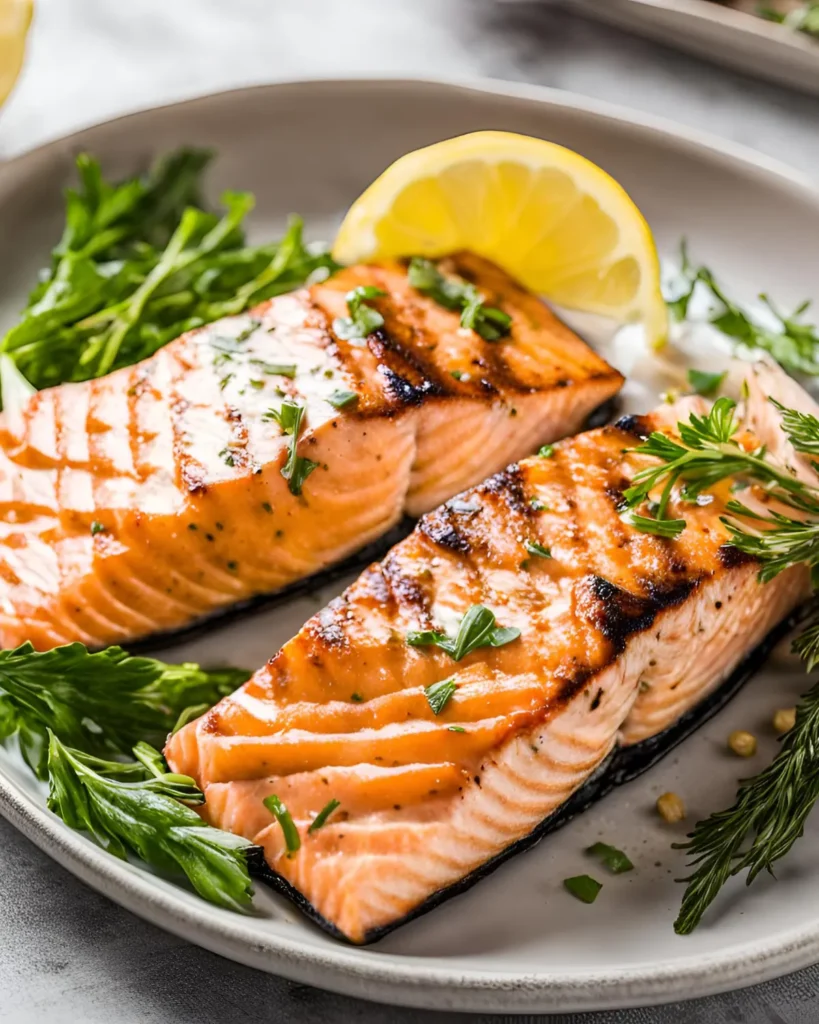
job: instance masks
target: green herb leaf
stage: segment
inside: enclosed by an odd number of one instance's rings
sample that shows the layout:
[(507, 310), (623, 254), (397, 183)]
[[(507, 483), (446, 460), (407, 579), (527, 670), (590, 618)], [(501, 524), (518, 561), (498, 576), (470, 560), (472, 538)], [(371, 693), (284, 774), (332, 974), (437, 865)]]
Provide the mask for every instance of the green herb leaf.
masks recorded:
[(580, 875), (564, 879), (563, 884), (566, 890), (577, 899), (585, 903), (590, 904), (595, 901), (603, 885), (588, 875)]
[(550, 549), (537, 542), (526, 541), (525, 546), (525, 550), (531, 555), (549, 559), (552, 557)]
[[(146, 358), (185, 331), (227, 316), (237, 314), (258, 302), (302, 284), (312, 274), (336, 269), (328, 252), (303, 245), (301, 221), (294, 217), (280, 242), (257, 247), (245, 247), (240, 224), (253, 205), (253, 197), (245, 193), (225, 193), (223, 216), (205, 210), (200, 194), (201, 177), (212, 153), (187, 149), (166, 156), (148, 175), (113, 185), (104, 180), (98, 163), (83, 153), (76, 159), (81, 188), (66, 192), (66, 216), (64, 232), (18, 323), (2, 338), (0, 349), (27, 381), (39, 389), (64, 382), (90, 379)], [(0, 366), (7, 400), (12, 392), (7, 362)]]
[(407, 644), (418, 647), (436, 645), (448, 653), (455, 661), (459, 661), (473, 651), (484, 646), (500, 647), (519, 638), (520, 630), (513, 627), (497, 627), (494, 613), (483, 605), (473, 605), (467, 612), (461, 622), (456, 636), (452, 637), (445, 633), (433, 630), (423, 631), (410, 631), (407, 635)]
[(550, 444), (541, 446), (538, 452), (538, 456), (542, 458), (550, 458), (554, 455), (555, 449), (553, 445)]
[(101, 522), (94, 520), (96, 521), (92, 521), (90, 528), (90, 532), (92, 536), (105, 532), (106, 528)]
[(263, 419), (275, 420), (279, 425), (283, 433), (291, 437), (287, 459), (280, 473), (288, 482), (291, 493), (297, 496), (301, 495), (304, 482), (311, 472), (318, 467), (318, 463), (297, 455), (298, 437), (305, 411), (304, 406), (288, 398), (278, 410), (271, 408), (263, 415)]
[(343, 390), (335, 390), (328, 398), (328, 402), (335, 408), (340, 410), (354, 406), (359, 402), (359, 396), (354, 392)]
[(669, 539), (677, 537), (686, 528), (686, 521), (682, 519), (660, 519), (640, 515), (631, 510), (627, 510), (621, 514), (622, 520), (640, 531)]
[(301, 841), (298, 830), (287, 808), (275, 794), (271, 794), (263, 800), (264, 805), (274, 816), (281, 827), (283, 833), (287, 855), (292, 856), (300, 849)]
[(411, 286), (451, 311), (461, 310), (460, 322), (462, 327), (473, 330), (487, 341), (496, 341), (508, 334), (511, 326), (512, 318), (500, 309), (484, 305), (482, 296), (475, 286), (452, 276), (447, 277), (429, 260), (416, 257), (411, 260), (408, 270), (408, 279)]
[(22, 755), (40, 780), (46, 777), (47, 736), (49, 729), (63, 742), (93, 755), (127, 755), (140, 739), (161, 747), (182, 713), (191, 706), (208, 708), (249, 678), (249, 672), (232, 669), (205, 671), (194, 664), (169, 665), (150, 658), (132, 657), (116, 646), (92, 655), (82, 644), (76, 643), (37, 653), (29, 643), (12, 650), (0, 651), (0, 707), (13, 714), (13, 729), (7, 724), (4, 738), (18, 732)]
[(598, 841), (586, 850), (587, 854), (599, 858), (605, 867), (614, 874), (624, 873), (633, 870), (634, 866), (628, 856), (622, 851), (610, 845)]
[(702, 371), (695, 369), (689, 369), (687, 374), (690, 387), (696, 393), (702, 396), (710, 396), (716, 393), (725, 378), (727, 370), (721, 373), (713, 373)]
[(333, 330), (339, 338), (346, 340), (355, 340), (364, 339), (374, 331), (383, 326), (384, 319), (380, 312), (368, 304), (367, 300), (371, 300), (386, 296), (386, 292), (374, 286), (359, 286), (349, 292), (345, 297), (350, 317), (336, 319), (333, 324)]
[(448, 731), (452, 732), (461, 733), (465, 733), (467, 730), (463, 727), (458, 725), (448, 725)]
[(336, 799), (331, 799), (316, 816), (308, 829), (308, 833), (312, 833), (322, 828), (329, 818), (340, 805), (340, 801)]
[(164, 873), (184, 873), (200, 896), (222, 907), (237, 911), (247, 909), (253, 896), (247, 860), (252, 844), (241, 837), (210, 827), (185, 803), (200, 804), (205, 799), (191, 778), (165, 772), (161, 755), (141, 743), (138, 761), (130, 764), (102, 760), (63, 745), (53, 733), (48, 733), (47, 766), (50, 785), (47, 806), (72, 828), (89, 833), (97, 843), (110, 853), (123, 859), (131, 852), (153, 868)]
[(283, 376), (290, 379), (294, 379), (297, 374), (297, 368), (295, 364), (282, 364), (271, 362), (258, 358), (250, 358), (249, 364), (256, 366), (264, 373), (268, 375), (276, 375)]
[(431, 709), (434, 715), (440, 715), (451, 698), (457, 689), (457, 684), (450, 680), (443, 680), (426, 687), (424, 693)]

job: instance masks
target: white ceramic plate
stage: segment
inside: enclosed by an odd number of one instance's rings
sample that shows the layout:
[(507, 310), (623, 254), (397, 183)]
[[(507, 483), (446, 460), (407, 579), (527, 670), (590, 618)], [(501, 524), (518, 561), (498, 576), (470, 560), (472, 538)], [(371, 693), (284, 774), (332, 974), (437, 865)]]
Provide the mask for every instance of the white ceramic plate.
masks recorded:
[[(782, 866), (777, 884), (763, 878), (747, 893), (738, 885), (725, 892), (701, 929), (688, 939), (675, 936), (671, 926), (681, 893), (682, 856), (669, 847), (683, 832), (661, 824), (652, 810), (656, 795), (670, 788), (683, 794), (694, 818), (729, 802), (737, 775), (766, 762), (775, 747), (769, 720), (775, 708), (792, 704), (805, 679), (783, 652), (729, 706), (645, 777), (618, 791), (534, 850), (515, 858), (478, 886), (368, 949), (347, 948), (318, 931), (283, 900), (261, 889), (255, 917), (236, 915), (211, 907), (186, 891), (107, 855), (46, 811), (42, 791), (9, 752), (0, 751), (0, 811), (70, 871), (134, 912), (211, 950), (258, 968), (356, 996), (426, 1007), (509, 1012), (571, 1010), (635, 1005), (701, 995), (763, 980), (819, 959), (819, 868), (815, 854), (816, 826)], [(96, 153), (114, 173), (134, 170), (152, 155), (182, 143), (212, 145), (221, 153), (209, 182), (215, 194), (226, 186), (251, 188), (259, 196), (253, 231), (264, 238), (280, 230), (289, 211), (301, 211), (315, 236), (331, 232), (344, 208), (387, 163), (411, 148), (463, 132), (490, 127), (534, 134), (571, 146), (605, 167), (627, 187), (647, 215), (663, 252), (670, 255), (685, 232), (696, 256), (712, 264), (742, 295), (765, 288), (788, 304), (815, 292), (819, 249), (819, 196), (798, 177), (764, 159), (660, 124), (546, 90), (488, 84), (464, 85), (416, 81), (328, 81), (278, 85), (212, 96), (119, 119), (41, 148), (0, 167), (0, 323), (10, 319), (59, 228), (60, 190), (70, 178), (72, 156), (83, 148)], [(163, 657), (215, 663), (226, 655), (243, 667), (260, 665), (330, 595), (326, 590), (163, 653)], [(561, 879), (590, 869), (581, 851), (598, 838), (627, 850), (638, 867), (632, 874), (608, 878), (595, 905), (584, 906), (562, 891)], [(621, 345), (606, 349), (632, 376), (628, 402), (643, 409), (668, 378), (653, 360)], [(724, 737), (735, 727), (751, 728), (761, 736), (760, 755), (749, 765), (724, 754)]]
[(675, 47), (727, 66), (744, 73), (819, 95), (819, 40), (739, 9), (708, 0), (568, 0), (589, 15), (638, 33), (665, 45)]

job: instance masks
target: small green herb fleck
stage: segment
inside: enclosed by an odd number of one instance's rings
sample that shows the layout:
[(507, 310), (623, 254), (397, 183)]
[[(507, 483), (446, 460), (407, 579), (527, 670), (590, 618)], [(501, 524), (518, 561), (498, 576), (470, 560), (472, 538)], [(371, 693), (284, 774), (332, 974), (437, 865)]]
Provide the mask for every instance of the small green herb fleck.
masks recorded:
[(456, 380), (461, 381), (466, 375), (462, 371), (458, 370), (450, 371), (450, 375)]
[(452, 732), (461, 733), (465, 733), (466, 731), (464, 727), (457, 725), (448, 725), (448, 731)]
[(100, 533), (105, 532), (106, 528), (101, 522), (95, 520), (91, 523), (90, 530), (92, 537)]
[(548, 505), (536, 498), (530, 499), (530, 507), (535, 511), (548, 511)]
[(328, 819), (340, 805), (340, 801), (336, 799), (331, 799), (316, 816), (308, 829), (308, 833), (312, 833), (318, 830), (324, 826)]
[(273, 513), (273, 506), (268, 502), (266, 501), (261, 503), (261, 506), (266, 513), (271, 514)]
[(726, 376), (727, 371), (720, 373), (711, 373), (694, 369), (689, 369), (687, 374), (690, 387), (696, 393), (702, 396), (711, 396), (716, 393)]
[(457, 689), (457, 684), (450, 680), (444, 680), (426, 687), (424, 692), (430, 707), (434, 715), (440, 715), (451, 698)]
[(623, 851), (602, 842), (596, 842), (586, 850), (587, 854), (598, 858), (609, 871), (615, 874), (624, 873), (633, 870), (634, 866), (630, 859)]
[(229, 467), (235, 467), (235, 451), (229, 447), (224, 447), (218, 454)]
[(542, 458), (549, 458), (553, 456), (555, 449), (553, 445), (549, 444), (541, 447), (538, 452), (538, 456)]
[(483, 605), (472, 605), (462, 619), (457, 633), (454, 637), (436, 630), (410, 631), (407, 635), (407, 644), (414, 647), (438, 646), (452, 657), (456, 662), (475, 650), (484, 646), (500, 647), (519, 638), (520, 630), (513, 627), (497, 627), (494, 613)]
[(288, 857), (300, 850), (301, 842), (299, 832), (287, 808), (275, 794), (271, 794), (263, 800), (264, 805), (274, 816), (281, 827), (283, 834)]
[(462, 327), (473, 330), (486, 341), (496, 341), (509, 333), (512, 318), (500, 309), (483, 305), (482, 295), (475, 286), (454, 276), (446, 276), (429, 260), (415, 257), (411, 260), (408, 271), (409, 284), (418, 291), (428, 296), (445, 308), (454, 311), (461, 311), (460, 323)]
[(548, 559), (552, 557), (550, 549), (537, 542), (525, 542), (525, 550), (531, 555), (533, 555)]
[(259, 358), (253, 358), (248, 361), (253, 365), (259, 367), (265, 374), (272, 375), (278, 375), (293, 379), (297, 376), (297, 368), (295, 364), (282, 364), (270, 362)]
[(577, 899), (585, 903), (590, 904), (595, 901), (603, 885), (588, 875), (580, 875), (564, 879), (563, 884), (566, 890)]
[(359, 397), (355, 392), (344, 390), (335, 390), (328, 398), (328, 402), (335, 408), (339, 410), (353, 406), (358, 403)]
[(227, 568), (231, 571), (236, 571), (238, 568), (238, 562), (233, 560), (227, 562)]
[(383, 325), (384, 319), (381, 313), (369, 305), (367, 301), (385, 296), (386, 292), (374, 286), (358, 286), (345, 295), (349, 317), (336, 318), (333, 324), (333, 330), (339, 338), (346, 340), (357, 340), (364, 339), (371, 333)]
[(352, 692), (350, 700), (355, 703), (360, 703), (364, 702), (364, 698), (361, 694), (357, 692)]

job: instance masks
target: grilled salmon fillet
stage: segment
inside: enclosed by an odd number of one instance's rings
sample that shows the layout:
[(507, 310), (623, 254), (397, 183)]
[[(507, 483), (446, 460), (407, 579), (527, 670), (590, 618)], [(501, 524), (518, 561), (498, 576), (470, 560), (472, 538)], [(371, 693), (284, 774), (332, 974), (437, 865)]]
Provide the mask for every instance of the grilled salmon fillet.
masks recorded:
[[(638, 531), (620, 517), (622, 493), (645, 460), (628, 452), (653, 429), (670, 431), (701, 399), (579, 435), (556, 446), (552, 457), (524, 459), (423, 517), (414, 532), (319, 613), (237, 692), (171, 738), (165, 754), (173, 770), (194, 776), (206, 793), (206, 819), (260, 844), (269, 865), (333, 931), (356, 943), (367, 942), (407, 918), (530, 834), (600, 767), (617, 744), (633, 744), (663, 731), (720, 683), (808, 591), (802, 569), (789, 570), (764, 586), (756, 582), (757, 565), (730, 546), (720, 516), (731, 493), (727, 484), (714, 490), (710, 503), (671, 501), (689, 525), (674, 541)], [(408, 646), (409, 631), (454, 631), (467, 610), (476, 604), (491, 608), (501, 626), (520, 629), (520, 637), (499, 647), (481, 647), (457, 662), (438, 646)], [(301, 849), (288, 856), (282, 828), (262, 801), (273, 793), (286, 805), (301, 835)], [(436, 715), (424, 689), (446, 679), (458, 687)], [(340, 802), (321, 829), (307, 829), (330, 799)]]
[[(0, 644), (7, 649), (29, 639), (39, 650), (76, 640), (95, 647), (177, 629), (250, 597), (278, 590), (341, 559), (386, 532), (403, 514), (418, 515), (543, 443), (577, 430), (589, 413), (618, 390), (623, 379), (552, 314), (544, 304), (493, 265), (468, 253), (443, 260), (441, 268), (474, 282), (487, 299), (513, 317), (510, 334), (492, 344), (459, 324), (458, 316), (410, 287), (405, 265), (353, 266), (323, 283), (271, 300), (244, 316), (221, 321), (178, 338), (144, 362), (100, 379), (38, 392), (22, 407), (0, 415)], [(345, 295), (359, 285), (376, 286), (388, 294), (371, 302), (384, 316), (384, 326), (365, 339), (344, 340), (333, 331), (334, 319), (348, 314)], [(270, 415), (288, 396), (306, 409), (295, 443), (296, 455), (317, 464), (296, 495), (283, 475), (293, 439)]]

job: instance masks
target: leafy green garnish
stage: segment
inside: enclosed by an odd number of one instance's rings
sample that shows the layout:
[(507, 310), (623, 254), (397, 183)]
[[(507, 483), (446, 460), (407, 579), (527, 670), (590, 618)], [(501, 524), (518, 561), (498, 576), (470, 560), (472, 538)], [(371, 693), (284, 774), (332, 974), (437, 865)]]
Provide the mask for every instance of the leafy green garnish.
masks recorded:
[(615, 874), (624, 873), (633, 870), (634, 866), (628, 856), (622, 851), (608, 844), (601, 842), (596, 842), (586, 850), (587, 854), (599, 858), (607, 870)]
[(80, 642), (37, 653), (29, 642), (13, 650), (0, 651), (0, 739), (17, 734), (23, 758), (40, 779), (46, 778), (47, 738), (49, 730), (60, 740), (85, 752), (101, 756), (129, 754), (134, 744), (143, 740), (160, 747), (187, 709), (206, 710), (248, 678), (249, 672), (232, 669), (206, 671), (193, 664), (170, 665), (148, 658), (131, 656), (116, 646), (92, 655)]
[(308, 829), (308, 833), (312, 833), (322, 828), (329, 818), (340, 805), (340, 801), (336, 799), (331, 799), (316, 816)]
[(433, 630), (419, 631), (410, 631), (407, 635), (407, 642), (411, 647), (438, 646), (452, 657), (454, 661), (459, 661), (474, 650), (485, 646), (499, 647), (516, 640), (520, 635), (520, 630), (513, 627), (496, 627), (496, 618), (492, 611), (481, 605), (472, 605), (461, 621), (457, 634), (453, 637), (443, 632)]
[(496, 341), (509, 333), (512, 318), (500, 309), (484, 305), (483, 297), (475, 286), (454, 276), (444, 276), (431, 260), (414, 257), (409, 264), (408, 279), (411, 286), (423, 294), (428, 296), (445, 308), (454, 311), (461, 311), (460, 326), (473, 330), (487, 341)]
[(531, 555), (549, 559), (552, 557), (550, 549), (542, 545), (538, 542), (527, 541), (525, 544), (525, 550)]
[(359, 340), (364, 339), (374, 331), (383, 326), (384, 319), (381, 313), (370, 305), (367, 300), (373, 300), (386, 295), (385, 291), (374, 286), (358, 286), (346, 294), (345, 298), (350, 316), (334, 319), (333, 330), (337, 336), (345, 340)]
[(292, 856), (301, 848), (301, 841), (299, 833), (290, 813), (276, 794), (271, 794), (263, 800), (264, 805), (274, 816), (281, 827), (284, 838), (287, 855)]
[(759, 296), (780, 326), (773, 329), (759, 322), (748, 312), (728, 297), (709, 269), (703, 266), (694, 267), (690, 262), (684, 242), (681, 248), (681, 289), (675, 297), (667, 300), (668, 307), (676, 320), (687, 319), (691, 300), (699, 284), (710, 294), (712, 304), (707, 321), (740, 347), (748, 350), (761, 349), (767, 352), (789, 372), (819, 376), (819, 336), (816, 326), (804, 322), (800, 319), (809, 307), (809, 302), (802, 302), (791, 315), (782, 314), (766, 295)]
[(304, 406), (288, 398), (282, 404), (278, 410), (271, 408), (263, 415), (263, 419), (273, 420), (278, 423), (284, 435), (289, 435), (291, 439), (288, 451), (288, 457), (281, 471), (281, 475), (287, 480), (291, 493), (297, 496), (301, 495), (304, 481), (319, 464), (297, 454), (297, 445), (305, 410)]
[(702, 396), (710, 396), (716, 393), (725, 378), (727, 371), (720, 373), (712, 373), (695, 369), (688, 369), (688, 381), (692, 391)]
[(549, 444), (541, 446), (538, 452), (538, 456), (542, 458), (549, 458), (554, 455), (555, 449), (553, 445)]
[(784, 25), (788, 28), (813, 36), (819, 36), (819, 2), (815, 0), (810, 1), (783, 12), (765, 4), (758, 5), (757, 13), (764, 18)]
[(166, 772), (160, 754), (143, 743), (135, 751), (138, 760), (128, 764), (100, 759), (63, 745), (54, 733), (48, 733), (47, 766), (50, 785), (47, 806), (72, 828), (89, 833), (106, 851), (124, 860), (130, 852), (160, 872), (185, 874), (198, 895), (224, 908), (239, 911), (248, 908), (253, 894), (246, 857), (253, 846), (245, 838), (207, 826), (189, 804), (202, 804), (204, 797), (191, 778)]
[(66, 221), (61, 239), (17, 323), (0, 341), (0, 352), (7, 354), (27, 381), (39, 389), (70, 381), (87, 380), (142, 360), (185, 331), (225, 316), (239, 313), (257, 302), (298, 286), (311, 274), (336, 268), (327, 251), (304, 246), (301, 221), (294, 218), (281, 242), (257, 247), (246, 247), (240, 225), (254, 203), (249, 193), (224, 193), (225, 214), (219, 216), (206, 210), (200, 196), (201, 177), (212, 155), (204, 150), (182, 149), (163, 158), (148, 175), (112, 185), (103, 178), (98, 162), (84, 153), (77, 158), (80, 188), (66, 192)]
[(643, 516), (636, 513), (632, 510), (627, 510), (621, 514), (622, 521), (634, 527), (639, 531), (668, 539), (674, 539), (685, 529), (686, 523), (684, 519), (659, 519), (649, 516)]
[(567, 891), (576, 898), (585, 903), (589, 904), (594, 903), (603, 885), (588, 875), (580, 875), (564, 879), (563, 884)]
[(358, 403), (359, 397), (357, 393), (344, 390), (336, 390), (328, 397), (328, 401), (335, 409), (342, 410), (353, 406)]
[(425, 687), (424, 693), (431, 709), (434, 715), (440, 715), (447, 704), (457, 689), (457, 684), (451, 680), (443, 680)]

